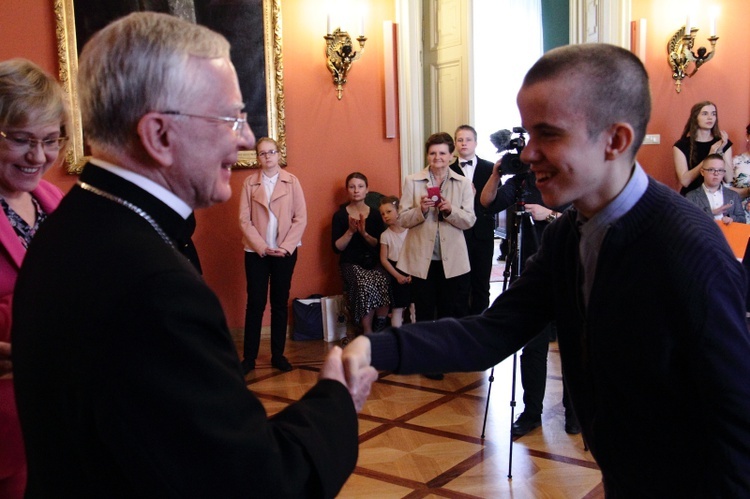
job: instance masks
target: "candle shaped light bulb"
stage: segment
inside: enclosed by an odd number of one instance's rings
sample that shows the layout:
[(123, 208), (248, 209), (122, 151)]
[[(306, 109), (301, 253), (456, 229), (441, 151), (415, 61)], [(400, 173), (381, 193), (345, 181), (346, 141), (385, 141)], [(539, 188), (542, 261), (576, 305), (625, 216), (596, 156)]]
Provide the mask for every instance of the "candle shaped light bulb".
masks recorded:
[(332, 33), (331, 26), (331, 16), (329, 13), (327, 16), (327, 34), (331, 34)]
[(690, 16), (687, 16), (686, 20), (685, 33), (686, 35), (690, 35), (691, 31), (691, 20)]
[(361, 16), (360, 19), (360, 36), (364, 36), (364, 26), (365, 22), (364, 20), (364, 16)]
[(716, 34), (716, 16), (712, 14), (710, 18), (710, 36), (715, 38)]

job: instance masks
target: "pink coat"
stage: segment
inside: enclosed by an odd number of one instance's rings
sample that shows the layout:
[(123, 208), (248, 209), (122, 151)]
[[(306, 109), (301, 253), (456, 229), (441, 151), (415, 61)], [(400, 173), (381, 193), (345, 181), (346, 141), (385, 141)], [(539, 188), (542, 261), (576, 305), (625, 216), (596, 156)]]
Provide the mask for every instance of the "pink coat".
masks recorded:
[[(20, 426), (17, 414), (12, 380), (7, 376), (0, 380), (0, 454), (0, 492), (11, 498), (22, 497), (26, 476), (26, 461)], [(0, 341), (10, 342), (12, 296), (18, 273), (26, 251), (4, 213), (0, 213)], [(42, 180), (32, 194), (47, 214), (51, 213), (59, 204), (64, 194), (51, 183)]]
[(267, 227), (269, 220), (269, 210), (274, 213), (278, 221), (277, 246), (292, 254), (300, 242), (307, 223), (306, 204), (298, 178), (284, 170), (280, 170), (278, 180), (269, 203), (261, 180), (262, 170), (257, 170), (247, 177), (243, 185), (240, 201), (240, 211), (239, 215), (244, 247), (260, 254), (265, 254), (268, 247), (265, 237)]
[[(26, 252), (17, 235), (4, 214), (0, 212), (0, 341), (10, 341), (11, 312), (12, 296), (19, 269)], [(42, 180), (32, 194), (39, 203), (44, 211), (48, 214), (55, 210), (62, 198), (63, 194), (57, 187), (50, 183)]]

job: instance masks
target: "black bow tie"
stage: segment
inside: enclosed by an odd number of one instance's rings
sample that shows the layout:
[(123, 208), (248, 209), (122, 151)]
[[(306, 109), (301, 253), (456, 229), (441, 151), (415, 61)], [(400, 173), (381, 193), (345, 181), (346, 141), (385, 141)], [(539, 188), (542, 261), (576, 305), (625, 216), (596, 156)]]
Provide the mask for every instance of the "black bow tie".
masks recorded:
[(472, 161), (467, 161), (463, 162), (460, 162), (461, 167), (470, 167), (472, 165)]

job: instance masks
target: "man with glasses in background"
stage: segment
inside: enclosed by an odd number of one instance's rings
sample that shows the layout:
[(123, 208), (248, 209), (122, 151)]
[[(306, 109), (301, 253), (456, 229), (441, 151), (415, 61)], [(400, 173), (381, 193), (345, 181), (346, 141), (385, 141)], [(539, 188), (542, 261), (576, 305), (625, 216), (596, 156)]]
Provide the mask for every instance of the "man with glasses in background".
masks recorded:
[(733, 222), (746, 223), (745, 213), (741, 203), (741, 199), (738, 193), (722, 185), (723, 178), (726, 172), (723, 154), (713, 153), (705, 157), (700, 173), (704, 179), (700, 187), (687, 192), (686, 198), (695, 204), (710, 216), (717, 220), (721, 220), (727, 226)]
[(13, 337), (17, 398), (29, 465), (27, 498), (38, 497), (334, 497), (357, 463), (357, 415), (377, 374), (371, 369), (344, 372), (340, 348), (334, 348), (322, 364), (318, 383), (302, 398), (268, 420), (261, 402), (247, 390), (237, 352), (224, 317), (220, 302), (179, 249), (190, 228), (187, 220), (194, 210), (230, 199), (230, 175), (239, 151), (253, 147), (254, 137), (246, 123), (237, 76), (229, 58), (229, 44), (223, 37), (205, 28), (164, 14), (136, 13), (116, 21), (92, 37), (81, 53), (79, 74), (82, 120), (93, 155), (75, 186), (37, 234), (20, 273), (14, 305)]

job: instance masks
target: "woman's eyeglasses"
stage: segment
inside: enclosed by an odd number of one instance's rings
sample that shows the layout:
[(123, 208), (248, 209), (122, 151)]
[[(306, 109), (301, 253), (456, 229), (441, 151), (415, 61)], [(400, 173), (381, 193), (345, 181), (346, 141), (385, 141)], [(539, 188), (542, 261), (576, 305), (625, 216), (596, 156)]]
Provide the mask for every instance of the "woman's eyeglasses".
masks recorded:
[(20, 153), (25, 153), (35, 148), (40, 144), (45, 152), (51, 153), (59, 151), (67, 141), (68, 137), (61, 137), (46, 139), (37, 139), (29, 136), (21, 135), (8, 134), (0, 130), (0, 136), (4, 141), (9, 150)]
[(267, 157), (276, 155), (279, 152), (276, 150), (270, 150), (268, 151), (264, 151), (257, 153), (258, 157), (268, 158)]

